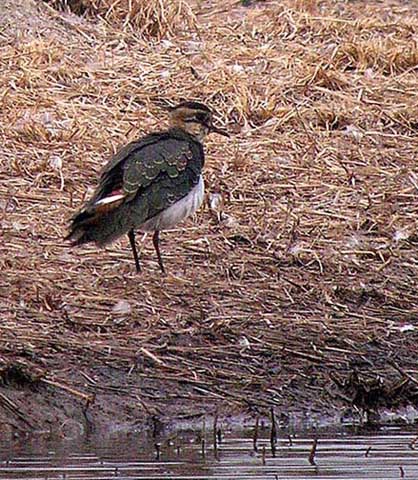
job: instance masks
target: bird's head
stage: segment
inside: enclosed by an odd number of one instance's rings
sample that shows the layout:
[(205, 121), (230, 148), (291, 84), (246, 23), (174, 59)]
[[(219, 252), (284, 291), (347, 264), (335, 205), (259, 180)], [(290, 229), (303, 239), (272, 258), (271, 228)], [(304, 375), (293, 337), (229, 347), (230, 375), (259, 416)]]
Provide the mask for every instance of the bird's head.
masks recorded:
[(212, 132), (229, 137), (229, 134), (225, 131), (213, 125), (213, 115), (211, 110), (203, 104), (198, 102), (183, 102), (170, 109), (170, 123), (172, 127), (180, 128), (193, 135), (200, 141), (202, 141), (206, 135)]

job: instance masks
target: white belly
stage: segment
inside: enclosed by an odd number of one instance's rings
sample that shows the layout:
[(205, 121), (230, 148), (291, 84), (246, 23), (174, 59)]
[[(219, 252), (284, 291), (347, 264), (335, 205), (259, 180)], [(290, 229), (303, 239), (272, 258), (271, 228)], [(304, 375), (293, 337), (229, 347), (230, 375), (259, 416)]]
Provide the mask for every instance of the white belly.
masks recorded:
[(189, 216), (196, 212), (196, 211), (202, 204), (204, 196), (204, 182), (201, 174), (198, 184), (184, 197), (160, 213), (148, 220), (139, 227), (139, 230), (144, 232), (149, 231), (159, 231), (169, 229), (173, 227)]

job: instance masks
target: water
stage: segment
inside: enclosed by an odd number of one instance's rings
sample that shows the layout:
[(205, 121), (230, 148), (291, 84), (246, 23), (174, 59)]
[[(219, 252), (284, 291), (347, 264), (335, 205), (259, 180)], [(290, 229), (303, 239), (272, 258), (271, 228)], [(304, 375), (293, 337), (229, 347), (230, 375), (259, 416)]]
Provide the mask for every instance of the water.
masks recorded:
[(274, 457), (272, 453), (268, 430), (261, 430), (257, 442), (257, 451), (254, 451), (254, 429), (225, 431), (220, 442), (215, 450), (213, 435), (207, 432), (202, 436), (202, 431), (182, 431), (163, 438), (158, 445), (145, 435), (120, 436), (107, 439), (93, 438), (58, 442), (39, 438), (23, 441), (4, 442), (0, 447), (0, 479), (12, 480), (16, 479), (119, 480), (127, 479), (146, 480), (158, 479), (171, 480), (201, 480), (206, 479), (233, 480), (262, 480), (291, 479), (295, 480), (314, 479), (318, 480), (349, 479), (418, 479), (418, 448), (417, 431), (407, 432), (394, 429), (384, 429), (376, 433), (364, 432), (355, 434), (346, 432), (319, 435), (316, 451), (313, 459), (316, 465), (310, 463), (314, 434), (308, 433), (288, 436), (280, 432)]

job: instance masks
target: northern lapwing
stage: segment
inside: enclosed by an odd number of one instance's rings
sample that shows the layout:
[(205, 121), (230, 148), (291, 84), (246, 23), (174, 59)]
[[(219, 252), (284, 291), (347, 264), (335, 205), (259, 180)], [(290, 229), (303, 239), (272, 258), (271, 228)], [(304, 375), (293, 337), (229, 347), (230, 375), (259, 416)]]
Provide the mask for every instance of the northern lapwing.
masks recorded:
[(92, 196), (70, 220), (68, 238), (74, 246), (92, 242), (100, 246), (105, 246), (123, 235), (127, 234), (132, 249), (137, 272), (141, 269), (135, 241), (135, 231), (153, 232), (153, 242), (161, 271), (165, 272), (159, 246), (159, 232), (173, 227), (192, 214), (201, 206), (204, 196), (204, 182), (202, 173), (204, 162), (203, 140), (207, 134), (214, 132), (228, 137), (229, 134), (213, 125), (213, 114), (207, 106), (198, 102), (184, 102), (170, 109), (170, 124), (168, 130), (150, 134), (125, 146), (107, 163), (103, 169), (96, 189)]

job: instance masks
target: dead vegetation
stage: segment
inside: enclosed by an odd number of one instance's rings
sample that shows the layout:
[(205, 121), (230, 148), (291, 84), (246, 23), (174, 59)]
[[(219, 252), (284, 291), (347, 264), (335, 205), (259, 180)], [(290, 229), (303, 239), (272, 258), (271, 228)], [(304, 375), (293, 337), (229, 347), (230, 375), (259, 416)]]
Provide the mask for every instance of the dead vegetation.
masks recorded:
[[(309, 407), (314, 412), (353, 403), (356, 396), (338, 392), (344, 378), (357, 371), (366, 384), (382, 377), (389, 386), (407, 380), (408, 388), (399, 389), (405, 401), (416, 401), (418, 312), (417, 287), (418, 140), (417, 135), (417, 8), (405, 2), (254, 2), (245, 8), (240, 2), (166, 3), (184, 10), (166, 11), (165, 2), (148, 2), (159, 6), (153, 21), (148, 10), (126, 10), (126, 2), (87, 2), (105, 10), (77, 15), (21, 0), (18, 8), (8, 8), (0, 23), (1, 74), (0, 259), (0, 360), (8, 372), (23, 359), (42, 371), (44, 391), (33, 398), (48, 410), (47, 392), (54, 388), (82, 401), (96, 394), (92, 413), (119, 423), (144, 414), (203, 412), (202, 404), (223, 403), (225, 409), (266, 409), (273, 404), (290, 412)], [(161, 277), (149, 238), (142, 244), (143, 274), (137, 277), (126, 239), (103, 251), (88, 247), (72, 251), (62, 241), (67, 220), (93, 187), (100, 168), (109, 155), (128, 140), (165, 125), (163, 105), (187, 98), (207, 102), (217, 113), (217, 121), (234, 134), (230, 141), (211, 138), (206, 147), (207, 207), (181, 229), (162, 235), (168, 277)], [(30, 416), (24, 400), (5, 383), (2, 394)], [(184, 20), (191, 28), (176, 30)]]
[(159, 39), (167, 35), (173, 35), (183, 28), (196, 28), (195, 16), (189, 4), (184, 0), (172, 0), (168, 2), (161, 0), (149, 0), (145, 2), (140, 0), (43, 0), (48, 4), (59, 11), (70, 12), (89, 18), (96, 19), (98, 18), (124, 31), (128, 29), (143, 37), (147, 37)]

